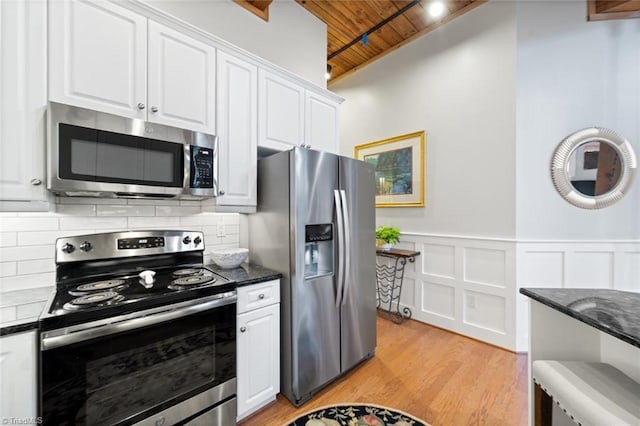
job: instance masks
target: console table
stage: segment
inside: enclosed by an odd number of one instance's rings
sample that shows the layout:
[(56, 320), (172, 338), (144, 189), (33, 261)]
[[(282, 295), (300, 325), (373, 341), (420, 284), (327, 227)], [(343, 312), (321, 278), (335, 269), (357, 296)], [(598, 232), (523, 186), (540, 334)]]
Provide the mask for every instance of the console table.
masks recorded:
[(378, 310), (389, 315), (392, 320), (398, 324), (411, 317), (412, 313), (408, 307), (404, 307), (400, 313), (400, 305), (399, 307), (405, 267), (407, 261), (411, 263), (415, 262), (415, 257), (420, 255), (420, 252), (408, 250), (396, 249), (385, 250), (377, 249), (376, 252), (377, 257), (392, 261), (383, 263), (376, 261), (377, 290), (377, 306)]

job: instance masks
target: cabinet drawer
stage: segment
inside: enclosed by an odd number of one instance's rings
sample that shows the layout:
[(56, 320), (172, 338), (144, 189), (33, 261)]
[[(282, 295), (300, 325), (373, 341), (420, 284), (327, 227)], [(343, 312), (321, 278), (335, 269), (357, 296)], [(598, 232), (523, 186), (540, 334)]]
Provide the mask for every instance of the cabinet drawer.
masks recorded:
[(280, 280), (274, 280), (261, 283), (238, 287), (237, 292), (238, 296), (237, 309), (237, 313), (245, 312), (280, 302)]

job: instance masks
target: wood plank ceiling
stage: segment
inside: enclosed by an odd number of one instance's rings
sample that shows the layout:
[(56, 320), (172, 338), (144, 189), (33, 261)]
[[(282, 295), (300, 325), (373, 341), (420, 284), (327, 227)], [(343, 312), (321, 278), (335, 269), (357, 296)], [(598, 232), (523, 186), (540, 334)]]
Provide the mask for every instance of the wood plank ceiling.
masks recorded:
[(426, 0), (353, 0), (349, 1), (331, 0), (294, 0), (299, 4), (321, 20), (327, 25), (327, 62), (331, 67), (331, 78), (330, 83), (355, 71), (390, 52), (486, 2), (488, 0), (449, 0), (444, 2), (444, 13), (438, 18), (431, 17), (427, 11), (430, 3)]
[[(461, 15), (487, 2), (487, 0), (442, 0), (445, 7), (444, 14), (437, 18), (431, 17), (427, 10), (433, 0), (294, 0), (327, 25), (327, 63), (331, 68), (331, 78), (328, 85), (355, 71)], [(640, 0), (588, 0), (589, 20), (640, 18)]]

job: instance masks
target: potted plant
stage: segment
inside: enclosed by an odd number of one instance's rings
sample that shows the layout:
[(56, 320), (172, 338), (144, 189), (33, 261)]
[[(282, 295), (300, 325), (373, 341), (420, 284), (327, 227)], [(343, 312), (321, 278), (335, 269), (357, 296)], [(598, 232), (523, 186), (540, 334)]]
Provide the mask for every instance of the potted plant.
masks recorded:
[(376, 245), (385, 251), (390, 250), (393, 245), (394, 244), (400, 241), (400, 232), (399, 228), (383, 225), (381, 225), (376, 228)]

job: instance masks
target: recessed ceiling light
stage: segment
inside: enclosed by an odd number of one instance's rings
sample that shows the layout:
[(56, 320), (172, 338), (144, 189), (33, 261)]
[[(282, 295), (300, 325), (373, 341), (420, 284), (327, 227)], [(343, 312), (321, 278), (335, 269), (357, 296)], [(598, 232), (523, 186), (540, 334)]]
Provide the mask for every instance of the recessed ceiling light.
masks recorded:
[(430, 16), (435, 18), (439, 17), (444, 13), (445, 7), (442, 1), (434, 1), (429, 4), (428, 8), (428, 12)]

